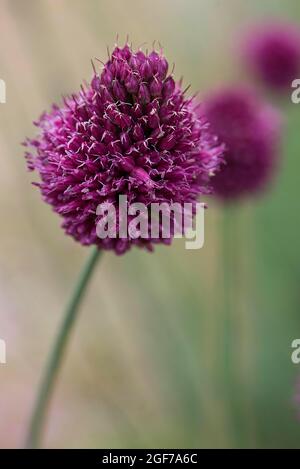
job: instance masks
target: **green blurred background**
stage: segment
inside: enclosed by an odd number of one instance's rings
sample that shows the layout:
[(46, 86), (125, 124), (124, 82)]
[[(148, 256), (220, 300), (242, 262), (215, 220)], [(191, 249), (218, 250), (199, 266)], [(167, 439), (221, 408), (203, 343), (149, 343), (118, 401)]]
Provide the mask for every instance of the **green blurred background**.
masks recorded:
[[(300, 426), (293, 400), (299, 368), (291, 362), (291, 341), (300, 337), (299, 239), (300, 219), (298, 204), (300, 160), (299, 122), (300, 109), (287, 98), (281, 105), (285, 114), (285, 132), (281, 169), (273, 188), (262, 199), (249, 201), (236, 209), (234, 214), (236, 263), (232, 296), (231, 365), (230, 380), (224, 367), (223, 344), (226, 330), (223, 303), (222, 207), (210, 199), (206, 219), (206, 242), (202, 251), (186, 251), (182, 240), (176, 240), (171, 248), (159, 246), (153, 255), (135, 249), (121, 258), (106, 252), (94, 277), (71, 342), (52, 405), (44, 443), (46, 447), (121, 447), (180, 447), (218, 448), (222, 447), (281, 448), (300, 447)], [(0, 244), (0, 337), (7, 341), (7, 364), (0, 367), (0, 448), (21, 447), (42, 367), (61, 317), (62, 309), (88, 251), (63, 234), (58, 217), (40, 199), (38, 190), (30, 186), (33, 175), (27, 173), (20, 142), (34, 131), (32, 123), (53, 101), (59, 102), (62, 95), (78, 89), (82, 80), (91, 77), (90, 58), (107, 59), (106, 45), (112, 48), (118, 33), (122, 42), (128, 33), (135, 46), (159, 40), (170, 62), (176, 62), (175, 75), (202, 93), (225, 82), (245, 80), (233, 52), (240, 33), (250, 21), (277, 16), (300, 22), (300, 0), (70, 0), (0, 0), (0, 76), (7, 84), (7, 104), (0, 104), (0, 205), (1, 215)]]

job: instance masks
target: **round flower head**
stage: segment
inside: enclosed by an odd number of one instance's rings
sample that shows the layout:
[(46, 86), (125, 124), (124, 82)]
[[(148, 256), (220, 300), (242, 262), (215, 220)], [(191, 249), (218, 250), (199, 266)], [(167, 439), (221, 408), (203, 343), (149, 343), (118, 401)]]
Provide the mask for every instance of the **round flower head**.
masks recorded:
[(83, 245), (95, 245), (105, 249), (114, 249), (119, 255), (135, 245), (151, 250), (154, 242), (171, 242), (161, 237), (120, 237), (118, 231), (121, 221), (117, 215), (117, 233), (115, 238), (100, 239), (97, 235), (96, 226), (101, 216), (97, 211), (99, 204), (112, 204), (119, 215), (118, 200), (120, 195), (126, 195), (128, 204), (143, 203), (147, 208), (152, 203), (195, 203), (199, 195), (210, 191), (210, 177), (218, 167), (223, 148), (211, 133), (205, 119), (199, 117), (193, 99), (187, 99), (180, 86), (168, 72), (168, 63), (163, 55), (153, 50), (149, 55), (140, 51), (134, 52), (128, 44), (122, 48), (116, 47), (100, 75), (94, 70), (94, 75), (90, 84), (82, 88), (81, 92), (66, 99), (61, 107), (55, 105), (49, 113), (44, 113), (36, 124), (39, 130), (38, 137), (27, 140), (28, 151), (26, 155), (29, 168), (39, 172), (42, 181), (38, 185), (44, 198), (63, 219), (63, 229)]
[(212, 131), (216, 133), (224, 143), (226, 147), (224, 157), (225, 163), (213, 179), (214, 192), (222, 199), (233, 199), (257, 192), (266, 186), (272, 174), (276, 161), (280, 122), (279, 115), (274, 109), (264, 103), (250, 90), (246, 89), (229, 88), (221, 90), (207, 99), (204, 107), (206, 115), (211, 125)]
[(278, 92), (286, 92), (290, 90), (293, 81), (299, 77), (300, 69), (300, 28), (288, 23), (272, 22), (255, 26), (246, 34), (242, 52), (246, 63), (249, 69), (268, 87)]

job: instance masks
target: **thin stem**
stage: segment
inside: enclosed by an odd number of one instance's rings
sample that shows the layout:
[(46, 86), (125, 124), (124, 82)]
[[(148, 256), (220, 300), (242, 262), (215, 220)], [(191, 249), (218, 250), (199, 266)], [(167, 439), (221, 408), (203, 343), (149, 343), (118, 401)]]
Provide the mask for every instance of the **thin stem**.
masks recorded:
[(223, 364), (225, 391), (229, 408), (230, 418), (232, 425), (231, 429), (235, 438), (235, 442), (239, 447), (243, 445), (243, 438), (240, 419), (240, 390), (239, 381), (237, 373), (237, 359), (239, 352), (237, 344), (239, 343), (238, 336), (238, 318), (239, 314), (237, 300), (240, 279), (238, 240), (239, 235), (238, 231), (238, 208), (230, 206), (224, 207), (223, 220), (223, 300), (224, 322)]
[(28, 431), (26, 442), (26, 448), (36, 448), (39, 446), (49, 404), (55, 383), (68, 341), (69, 336), (76, 319), (80, 304), (96, 264), (101, 252), (97, 247), (94, 247), (79, 277), (69, 302), (66, 307), (62, 322), (52, 350), (49, 357), (37, 396), (32, 415)]

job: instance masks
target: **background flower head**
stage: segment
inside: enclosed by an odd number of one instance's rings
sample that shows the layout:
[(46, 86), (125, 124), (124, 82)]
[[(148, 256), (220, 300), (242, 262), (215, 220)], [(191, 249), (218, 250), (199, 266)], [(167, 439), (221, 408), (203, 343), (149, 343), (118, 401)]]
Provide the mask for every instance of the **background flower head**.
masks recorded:
[(291, 88), (292, 83), (294, 79), (299, 78), (300, 70), (300, 28), (293, 24), (285, 22), (273, 21), (259, 24), (250, 28), (245, 37), (243, 43), (242, 52), (243, 58), (248, 69), (260, 80), (268, 87), (278, 92), (288, 92)]
[(245, 88), (232, 87), (220, 90), (208, 97), (205, 103), (204, 111), (214, 131), (226, 145), (226, 150), (224, 155), (225, 163), (213, 179), (215, 193), (222, 199), (233, 199), (254, 193), (266, 187), (275, 167), (279, 140), (280, 118), (278, 112), (262, 101), (252, 90)]
[(186, 98), (180, 83), (176, 83), (168, 70), (168, 62), (164, 56), (154, 50), (148, 55), (139, 50), (135, 53), (128, 44), (122, 48), (116, 47), (99, 75), (95, 69), (92, 81), (77, 94), (65, 99), (63, 106), (54, 105), (51, 111), (43, 114), (36, 124), (39, 130), (38, 137), (27, 141), (28, 151), (26, 155), (29, 168), (39, 172), (41, 180), (38, 184), (44, 199), (63, 219), (63, 227), (66, 232), (84, 245), (95, 244), (104, 249), (113, 249), (118, 253), (123, 253), (133, 244), (151, 249), (153, 242), (167, 241), (162, 239), (98, 239), (96, 232), (96, 207), (105, 202), (116, 204), (119, 194), (127, 195), (128, 203), (141, 202), (148, 206), (152, 202), (195, 202), (199, 195), (210, 191), (210, 178), (218, 167), (223, 148), (209, 130), (209, 126), (204, 118), (199, 118), (194, 100)]

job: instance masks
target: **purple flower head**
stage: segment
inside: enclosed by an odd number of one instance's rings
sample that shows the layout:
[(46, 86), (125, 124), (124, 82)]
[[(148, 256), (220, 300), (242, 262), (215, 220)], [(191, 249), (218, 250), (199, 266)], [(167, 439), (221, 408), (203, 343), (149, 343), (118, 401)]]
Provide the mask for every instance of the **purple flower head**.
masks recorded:
[(153, 203), (195, 203), (199, 195), (210, 192), (210, 178), (217, 169), (222, 155), (223, 147), (211, 133), (206, 120), (198, 115), (198, 108), (193, 99), (186, 98), (181, 88), (181, 83), (176, 83), (168, 70), (168, 63), (164, 56), (154, 50), (149, 54), (144, 54), (141, 50), (134, 52), (128, 44), (122, 48), (116, 47), (100, 75), (95, 70), (91, 83), (79, 92), (66, 99), (61, 107), (54, 105), (49, 113), (44, 113), (36, 124), (39, 131), (37, 138), (26, 141), (28, 149), (26, 155), (29, 169), (38, 171), (41, 180), (38, 184), (44, 200), (62, 217), (64, 231), (84, 245), (96, 245), (104, 249), (112, 249), (120, 255), (134, 245), (151, 250), (154, 242), (171, 242), (164, 239), (131, 238), (101, 239), (97, 237), (96, 229), (97, 217), (96, 211), (99, 204), (110, 203), (116, 206), (120, 195), (126, 195), (129, 203), (142, 202), (148, 207)]
[(224, 157), (225, 163), (213, 179), (213, 184), (216, 195), (225, 200), (238, 198), (258, 191), (265, 188), (272, 174), (276, 162), (277, 150), (279, 139), (280, 120), (278, 112), (261, 101), (251, 90), (244, 88), (226, 88), (207, 98), (204, 108), (206, 116), (210, 123), (212, 130), (225, 143), (226, 149)]
[(250, 71), (268, 87), (278, 92), (286, 92), (290, 90), (293, 80), (299, 78), (300, 68), (300, 28), (288, 23), (277, 22), (273, 21), (252, 27), (246, 35), (243, 44), (242, 52), (244, 60)]

